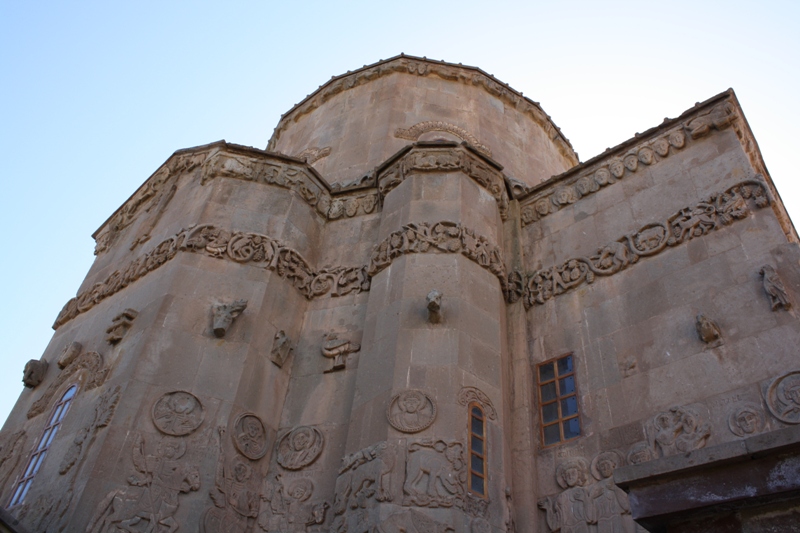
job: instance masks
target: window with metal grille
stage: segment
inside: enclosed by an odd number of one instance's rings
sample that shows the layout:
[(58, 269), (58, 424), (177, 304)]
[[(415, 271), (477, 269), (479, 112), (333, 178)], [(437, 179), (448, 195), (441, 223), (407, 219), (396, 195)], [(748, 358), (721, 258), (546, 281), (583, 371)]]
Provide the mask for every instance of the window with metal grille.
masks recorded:
[(22, 504), (31, 486), (33, 479), (40, 468), (60, 426), (62, 421), (68, 410), (77, 391), (77, 385), (72, 385), (64, 394), (54, 407), (37, 445), (26, 464), (25, 468), (16, 483), (9, 507)]
[(470, 477), (469, 488), (471, 493), (486, 498), (486, 451), (485, 418), (482, 408), (477, 404), (474, 403), (470, 405), (469, 425), (470, 445)]
[(580, 436), (580, 419), (578, 409), (578, 399), (574, 368), (573, 354), (569, 354), (537, 365), (537, 377), (542, 439), (545, 446), (572, 439)]

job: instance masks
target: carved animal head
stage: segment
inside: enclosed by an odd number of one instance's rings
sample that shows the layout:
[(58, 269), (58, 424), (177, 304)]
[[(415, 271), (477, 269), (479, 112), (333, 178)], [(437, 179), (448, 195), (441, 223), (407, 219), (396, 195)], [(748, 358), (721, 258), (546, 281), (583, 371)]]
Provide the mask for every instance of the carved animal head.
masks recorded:
[(45, 372), (46, 372), (48, 366), (48, 362), (37, 360), (30, 360), (25, 366), (22, 381), (26, 387), (33, 388), (39, 385), (43, 381)]
[(237, 300), (230, 304), (216, 304), (212, 307), (213, 315), (213, 327), (214, 335), (220, 338), (224, 336), (234, 319), (238, 317), (247, 307), (247, 299)]
[(433, 289), (427, 296), (427, 308), (431, 311), (440, 311), (441, 305), (442, 293), (435, 289)]

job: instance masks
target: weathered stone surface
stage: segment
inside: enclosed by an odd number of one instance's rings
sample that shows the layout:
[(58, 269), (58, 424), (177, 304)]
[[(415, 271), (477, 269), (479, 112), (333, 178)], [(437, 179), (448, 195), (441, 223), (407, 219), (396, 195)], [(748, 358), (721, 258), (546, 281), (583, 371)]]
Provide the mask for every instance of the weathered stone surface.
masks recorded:
[(800, 290), (799, 243), (733, 92), (724, 92), (582, 164), (542, 108), (476, 68), (401, 56), (334, 78), (281, 118), (267, 151), (221, 142), (176, 152), (96, 231), (96, 262), (55, 321), (56, 332), (44, 354), (26, 369), (26, 387), (0, 436), (0, 498), (7, 503), (23, 485), (30, 460), (39, 465), (22, 502), (8, 512), (30, 531), (229, 531), (371, 533), (376, 531), (633, 533), (642, 527), (722, 531), (785, 526), (800, 508), (796, 465), (800, 440), (800, 330), (793, 305)]

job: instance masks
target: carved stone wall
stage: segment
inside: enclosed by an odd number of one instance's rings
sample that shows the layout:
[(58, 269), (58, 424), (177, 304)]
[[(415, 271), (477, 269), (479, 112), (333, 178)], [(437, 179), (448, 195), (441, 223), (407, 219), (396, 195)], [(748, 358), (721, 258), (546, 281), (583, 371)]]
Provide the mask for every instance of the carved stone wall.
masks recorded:
[[(632, 468), (658, 475), (694, 471), (715, 457), (742, 463), (760, 455), (737, 453), (773, 439), (792, 447), (800, 438), (800, 366), (795, 362), (800, 335), (795, 308), (800, 288), (800, 248), (734, 95), (726, 91), (582, 164), (542, 108), (478, 69), (402, 56), (335, 78), (281, 118), (267, 151), (220, 142), (174, 153), (96, 232), (96, 261), (81, 287), (56, 318), (54, 338), (43, 354), (30, 354), (19, 402), (0, 435), (0, 497), (8, 503), (34, 449), (48, 448), (26, 499), (8, 511), (33, 532), (190, 531), (341, 533), (562, 531), (635, 533), (638, 499), (627, 497), (614, 481)], [(67, 390), (77, 391), (55, 434), (51, 429), (56, 406)], [(558, 442), (542, 441), (560, 427)]]

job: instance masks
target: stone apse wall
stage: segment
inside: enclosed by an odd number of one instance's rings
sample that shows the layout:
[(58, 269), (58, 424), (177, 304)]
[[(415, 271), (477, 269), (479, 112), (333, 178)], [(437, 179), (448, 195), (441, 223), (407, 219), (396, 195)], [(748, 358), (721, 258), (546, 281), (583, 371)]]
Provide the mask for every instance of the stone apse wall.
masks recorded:
[[(721, 94), (583, 164), (540, 106), (478, 69), (402, 56), (333, 79), (282, 117), (266, 151), (221, 142), (176, 152), (96, 232), (96, 263), (55, 321), (55, 335), (42, 357), (26, 365), (23, 393), (0, 434), (0, 496), (5, 509), (31, 531), (428, 532), (635, 531), (629, 498), (613, 482), (613, 470), (773, 431), (800, 423), (800, 370), (794, 351), (799, 335), (794, 305), (799, 287), (797, 239), (732, 91)], [(558, 380), (547, 382), (546, 368), (555, 369)]]

